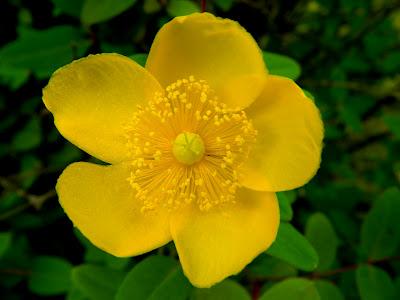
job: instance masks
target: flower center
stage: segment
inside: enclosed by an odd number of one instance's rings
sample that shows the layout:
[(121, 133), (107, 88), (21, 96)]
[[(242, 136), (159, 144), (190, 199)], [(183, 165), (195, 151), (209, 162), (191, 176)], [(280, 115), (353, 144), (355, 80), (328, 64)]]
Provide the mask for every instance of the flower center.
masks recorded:
[(188, 132), (183, 132), (178, 135), (173, 143), (172, 150), (173, 154), (178, 161), (186, 165), (191, 165), (201, 160), (203, 157), (205, 150), (203, 141), (199, 135), (194, 133)]
[(165, 93), (157, 93), (151, 101), (145, 106), (139, 106), (130, 123), (126, 127), (127, 148), (131, 157), (131, 174), (128, 180), (136, 192), (136, 198), (143, 203), (142, 212), (153, 210), (160, 206), (170, 209), (175, 209), (182, 205), (192, 203), (196, 204), (200, 210), (208, 210), (223, 203), (235, 201), (235, 192), (240, 185), (241, 167), (248, 156), (257, 134), (244, 111), (229, 109), (225, 104), (220, 102), (206, 82), (189, 77), (178, 81), (167, 87)]

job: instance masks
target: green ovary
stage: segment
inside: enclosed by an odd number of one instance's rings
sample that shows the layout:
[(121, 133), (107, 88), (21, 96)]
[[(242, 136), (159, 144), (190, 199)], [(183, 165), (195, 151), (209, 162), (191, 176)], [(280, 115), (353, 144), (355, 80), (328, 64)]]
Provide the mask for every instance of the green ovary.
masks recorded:
[(205, 151), (205, 147), (202, 138), (198, 134), (187, 132), (183, 132), (178, 135), (175, 139), (173, 143), (172, 150), (175, 158), (180, 162), (187, 165), (191, 165), (201, 160), (203, 157)]

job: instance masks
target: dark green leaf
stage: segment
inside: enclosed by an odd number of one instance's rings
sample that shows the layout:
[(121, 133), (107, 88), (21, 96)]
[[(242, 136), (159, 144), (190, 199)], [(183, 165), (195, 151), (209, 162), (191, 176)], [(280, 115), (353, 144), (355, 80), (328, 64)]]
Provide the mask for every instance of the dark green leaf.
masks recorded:
[(36, 179), (38, 175), (38, 171), (42, 165), (40, 160), (39, 160), (37, 156), (31, 155), (25, 155), (21, 157), (21, 162), (20, 160), (21, 167), (20, 167), (22, 175), (23, 174), (27, 174), (25, 177), (24, 175), (21, 185), (26, 189), (30, 187), (34, 182)]
[(281, 223), (279, 228), (278, 233), (276, 240), (268, 250), (267, 253), (273, 256), (281, 259), (302, 270), (309, 271), (313, 270), (317, 267), (318, 263), (318, 256), (316, 252), (312, 246), (305, 237), (294, 228), (291, 224), (287, 223)]
[(312, 245), (316, 251), (319, 257), (319, 262), (318, 266), (316, 270), (321, 271), (329, 269), (332, 265), (336, 257), (336, 253), (337, 249), (339, 243), (338, 238), (332, 225), (330, 221), (324, 214), (320, 213), (315, 213), (309, 218), (307, 222), (305, 231), (305, 235), (308, 240)]
[(251, 298), (246, 289), (234, 281), (227, 279), (220, 283), (215, 285), (210, 288), (202, 289), (197, 288), (193, 290), (190, 300), (221, 300), (225, 299), (234, 300), (250, 300)]
[(19, 131), (15, 135), (11, 143), (12, 148), (16, 151), (26, 151), (34, 148), (40, 145), (42, 138), (42, 134), (40, 126), (40, 121), (37, 117), (32, 117), (24, 127)]
[(55, 15), (56, 14), (60, 12), (78, 18), (80, 16), (84, 0), (51, 0), (54, 6)]
[(116, 292), (122, 281), (125, 273), (110, 268), (87, 264), (85, 264), (74, 268), (72, 272), (72, 280), (74, 285), (87, 297), (92, 300), (107, 300), (114, 299)]
[(134, 54), (129, 56), (129, 57), (143, 67), (145, 66), (147, 58), (148, 55), (144, 53), (137, 53), (139, 54)]
[(294, 278), (285, 280), (274, 285), (263, 294), (259, 299), (260, 300), (320, 300), (320, 297), (316, 288), (313, 282), (309, 280), (305, 279), (297, 278)]
[(398, 219), (400, 214), (400, 190), (397, 188), (390, 188), (383, 193), (375, 202), (373, 207), (363, 222), (361, 232), (361, 246), (370, 259), (380, 259), (395, 254), (400, 244), (400, 223)]
[(261, 254), (252, 262), (248, 268), (250, 274), (255, 277), (292, 277), (297, 275), (297, 270), (293, 267), (287, 263), (277, 258), (269, 256), (265, 254)]
[(361, 300), (395, 300), (395, 291), (393, 283), (391, 279), (388, 274), (384, 271), (374, 266), (362, 265), (357, 269), (356, 274), (356, 280)]
[(0, 232), (0, 258), (7, 250), (10, 247), (11, 243), (12, 236), (11, 232)]
[(34, 293), (40, 295), (53, 295), (62, 294), (66, 293), (69, 289), (71, 284), (71, 275), (72, 265), (67, 261), (63, 259), (58, 257), (46, 256), (39, 256), (34, 259), (32, 267), (32, 273), (29, 279), (29, 289)]
[(318, 291), (321, 300), (344, 300), (342, 293), (338, 287), (332, 283), (328, 281), (324, 280), (318, 280), (314, 282), (314, 283)]
[(268, 52), (263, 52), (264, 61), (270, 74), (282, 76), (290, 78), (296, 80), (300, 76), (301, 72), (301, 68), (299, 64), (293, 59), (289, 57), (280, 54)]
[(81, 290), (73, 286), (72, 287), (69, 291), (66, 297), (66, 300), (85, 300), (89, 299), (81, 292)]
[(56, 26), (49, 29), (43, 30), (30, 30), (25, 32), (16, 40), (8, 44), (0, 50), (0, 69), (5, 67), (16, 71), (14, 72), (31, 71), (40, 79), (48, 77), (58, 68), (70, 62), (75, 58), (82, 56), (86, 51), (89, 45), (88, 41), (84, 39), (80, 31), (76, 28), (69, 26)]
[(82, 10), (81, 21), (85, 24), (89, 25), (106, 21), (118, 15), (127, 10), (134, 4), (135, 4), (136, 0), (121, 0), (117, 1), (111, 0), (85, 0)]
[(150, 256), (138, 264), (128, 273), (120, 287), (116, 296), (116, 300), (143, 299), (155, 300), (170, 299), (183, 300), (187, 298), (191, 288), (190, 284), (184, 276), (178, 263), (173, 258), (162, 256)]
[(11, 90), (16, 90), (19, 88), (28, 80), (29, 76), (29, 70), (23, 69), (17, 69), (11, 66), (5, 65), (0, 64), (0, 83), (9, 86)]
[(216, 6), (217, 6), (224, 11), (226, 11), (230, 10), (234, 2), (234, 0), (214, 0)]
[(144, 3), (143, 8), (144, 12), (146, 12), (148, 14), (156, 13), (157, 12), (161, 9), (161, 5), (158, 0), (145, 0)]
[(174, 17), (177, 16), (181, 16), (190, 14), (195, 12), (199, 12), (199, 7), (195, 3), (195, 2), (188, 0), (169, 0), (167, 6), (167, 11), (169, 15)]
[(383, 116), (383, 119), (385, 123), (390, 130), (397, 139), (400, 139), (400, 113), (396, 115), (392, 114)]
[(75, 161), (77, 161), (81, 159), (83, 155), (83, 152), (72, 144), (66, 144), (66, 145), (56, 152), (54, 152), (50, 155), (49, 156), (49, 164), (54, 168), (63, 168), (67, 166), (69, 164)]

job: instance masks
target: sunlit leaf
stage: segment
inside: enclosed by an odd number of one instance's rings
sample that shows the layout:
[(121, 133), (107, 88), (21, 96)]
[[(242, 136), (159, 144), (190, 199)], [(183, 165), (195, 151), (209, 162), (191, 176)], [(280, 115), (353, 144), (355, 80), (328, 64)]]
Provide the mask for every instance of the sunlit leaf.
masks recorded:
[(282, 76), (290, 78), (296, 80), (300, 76), (301, 72), (301, 68), (299, 64), (293, 59), (289, 57), (280, 54), (268, 52), (263, 52), (264, 61), (270, 74)]

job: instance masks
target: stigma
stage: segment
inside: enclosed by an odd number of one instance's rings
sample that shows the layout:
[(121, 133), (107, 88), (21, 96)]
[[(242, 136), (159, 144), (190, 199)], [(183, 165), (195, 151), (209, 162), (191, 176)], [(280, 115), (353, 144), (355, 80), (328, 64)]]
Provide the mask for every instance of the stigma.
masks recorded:
[(167, 87), (164, 94), (159, 93), (155, 94), (154, 99), (145, 106), (139, 106), (130, 124), (126, 126), (125, 134), (127, 142), (127, 147), (131, 160), (131, 171), (128, 180), (132, 187), (136, 192), (136, 198), (143, 202), (142, 212), (155, 209), (161, 206), (170, 209), (178, 209), (181, 205), (196, 204), (200, 210), (205, 211), (228, 202), (234, 202), (236, 191), (240, 184), (241, 166), (246, 160), (256, 139), (257, 133), (243, 111), (228, 108), (223, 102), (219, 100), (205, 81), (201, 80), (195, 80), (192, 76), (187, 79), (179, 80)]
[(187, 165), (191, 165), (201, 160), (203, 157), (205, 150), (203, 141), (199, 135), (194, 133), (187, 132), (183, 132), (178, 135), (175, 139), (172, 146), (172, 150), (173, 154), (178, 161), (182, 163)]

